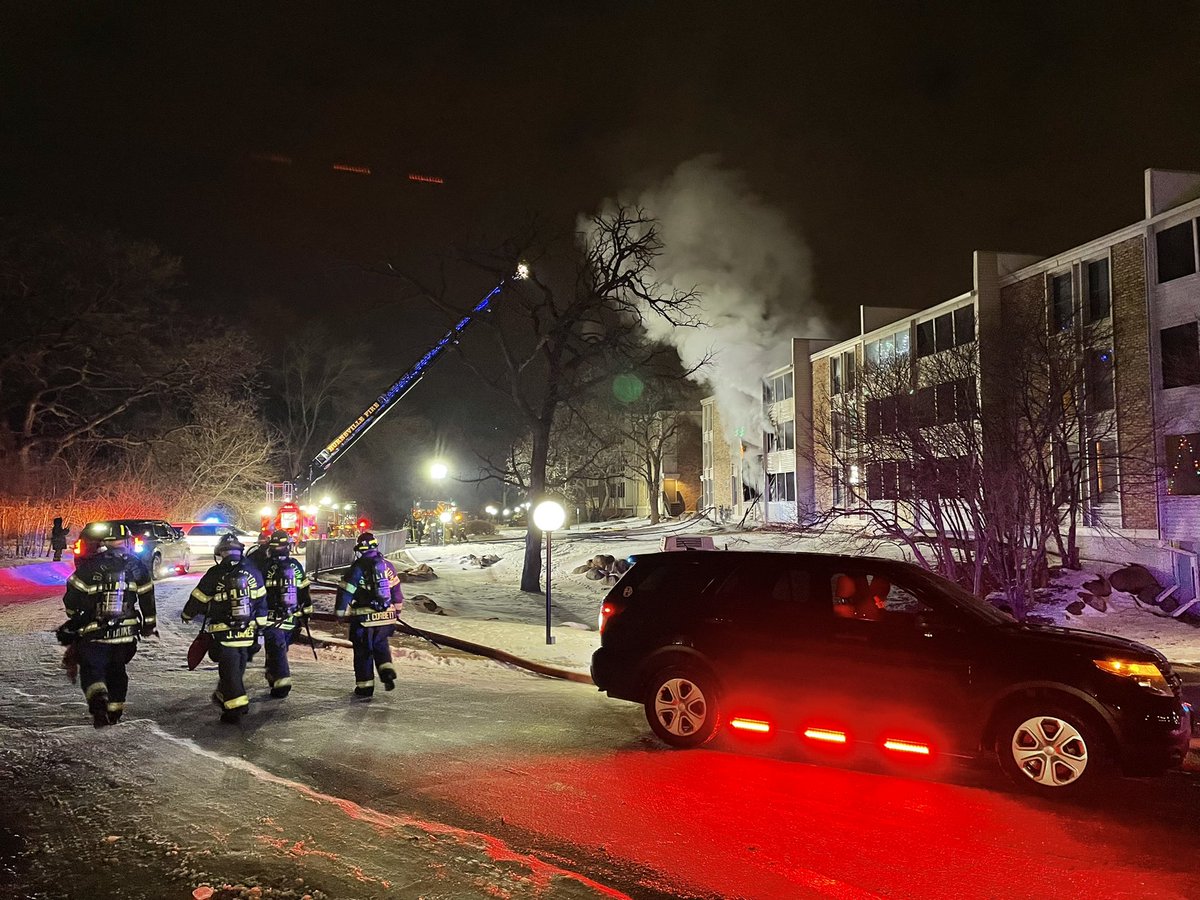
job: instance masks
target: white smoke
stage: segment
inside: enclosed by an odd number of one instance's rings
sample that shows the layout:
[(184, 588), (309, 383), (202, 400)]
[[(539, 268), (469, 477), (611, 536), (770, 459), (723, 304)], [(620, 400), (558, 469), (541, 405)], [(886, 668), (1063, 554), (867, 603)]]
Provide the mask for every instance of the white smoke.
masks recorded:
[(698, 290), (704, 328), (675, 328), (653, 316), (646, 316), (652, 338), (674, 345), (685, 365), (693, 366), (711, 351), (714, 360), (696, 376), (710, 384), (729, 440), (741, 429), (749, 443), (758, 444), (765, 424), (762, 407), (762, 376), (789, 362), (791, 338), (823, 335), (828, 330), (812, 304), (811, 251), (783, 214), (750, 189), (741, 173), (720, 167), (716, 157), (706, 155), (684, 162), (662, 182), (642, 192), (635, 202), (658, 221), (664, 249), (656, 264), (658, 280), (681, 291)]

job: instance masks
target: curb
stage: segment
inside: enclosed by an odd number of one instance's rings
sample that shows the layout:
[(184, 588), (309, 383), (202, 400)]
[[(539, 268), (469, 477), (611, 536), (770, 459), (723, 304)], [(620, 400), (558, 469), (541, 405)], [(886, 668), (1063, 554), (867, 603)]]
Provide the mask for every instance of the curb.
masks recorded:
[[(560, 668), (521, 658), (505, 651), (453, 637), (416, 628), (398, 620), (397, 627), (401, 632), (424, 639), (437, 646), (444, 646), (518, 667), (543, 676), (582, 684), (595, 685), (589, 674)], [(337, 622), (336, 616), (328, 613), (313, 613), (312, 620), (326, 622)], [(352, 647), (351, 642), (341, 638), (332, 637), (326, 638), (322, 637), (318, 640), (325, 640), (337, 646)]]

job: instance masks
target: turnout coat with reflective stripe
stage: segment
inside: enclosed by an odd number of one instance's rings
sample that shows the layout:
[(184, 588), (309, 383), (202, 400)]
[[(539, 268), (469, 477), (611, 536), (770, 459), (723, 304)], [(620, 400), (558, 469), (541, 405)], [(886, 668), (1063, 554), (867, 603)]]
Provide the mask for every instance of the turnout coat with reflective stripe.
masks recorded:
[[(190, 622), (198, 615), (205, 615), (204, 629), (219, 644), (230, 647), (249, 647), (255, 644), (259, 627), (267, 624), (266, 593), (261, 574), (252, 566), (243, 566), (241, 561), (224, 560), (207, 571), (189, 597), (183, 609), (182, 617), (184, 622)], [(246, 573), (251, 604), (251, 616), (247, 624), (243, 625), (233, 622), (231, 614), (231, 598), (225, 586), (226, 576), (240, 572)]]
[[(152, 625), (156, 623), (156, 615), (153, 582), (149, 569), (137, 557), (120, 555), (112, 550), (107, 550), (79, 561), (75, 571), (68, 579), (63, 600), (69, 619), (71, 630), (75, 632), (79, 640), (111, 644), (136, 642), (140, 636), (141, 623)], [(115, 621), (103, 621), (97, 618), (97, 607), (106, 581), (115, 573), (124, 574), (124, 607), (127, 613)]]
[(391, 607), (382, 611), (371, 608), (371, 594), (367, 571), (374, 568), (376, 561), (380, 556), (378, 550), (365, 552), (351, 565), (344, 578), (340, 581), (334, 610), (339, 618), (348, 618), (364, 627), (394, 624), (404, 601), (399, 578), (390, 562), (384, 559), (391, 596)]
[[(297, 616), (312, 615), (313, 609), (310, 593), (310, 583), (300, 563), (292, 557), (280, 559), (269, 558), (263, 568), (266, 592), (268, 616), (267, 626), (290, 632), (297, 626)], [(283, 618), (279, 617), (276, 604), (277, 599), (284, 589), (284, 582), (288, 570), (292, 571), (297, 591), (297, 601), (295, 611)]]

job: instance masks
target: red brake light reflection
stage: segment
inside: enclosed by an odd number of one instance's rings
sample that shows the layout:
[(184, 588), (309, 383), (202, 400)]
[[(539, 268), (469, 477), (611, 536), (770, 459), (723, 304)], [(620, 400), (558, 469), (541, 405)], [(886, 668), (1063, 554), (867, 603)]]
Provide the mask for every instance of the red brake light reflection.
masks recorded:
[(622, 605), (611, 602), (604, 602), (601, 607), (598, 619), (598, 630), (602, 634), (611, 619), (622, 612), (624, 608)]
[(834, 730), (818, 728), (806, 728), (803, 733), (806, 738), (818, 741), (843, 744), (847, 743), (847, 736), (844, 732)]
[(885, 749), (900, 752), (921, 755), (930, 755), (931, 751), (930, 747), (926, 744), (917, 742), (894, 739), (886, 739), (883, 745)]
[(768, 733), (771, 729), (770, 723), (765, 721), (737, 717), (730, 720), (730, 726), (735, 729), (755, 732), (760, 733)]

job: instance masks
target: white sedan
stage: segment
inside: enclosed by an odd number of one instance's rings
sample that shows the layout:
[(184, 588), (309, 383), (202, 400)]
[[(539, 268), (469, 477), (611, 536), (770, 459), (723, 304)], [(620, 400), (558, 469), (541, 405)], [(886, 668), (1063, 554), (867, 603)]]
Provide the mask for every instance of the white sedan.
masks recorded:
[(233, 533), (248, 549), (257, 541), (257, 535), (226, 523), (198, 522), (194, 523), (178, 523), (174, 526), (182, 530), (193, 556), (196, 560), (211, 559), (219, 540), (223, 535)]

